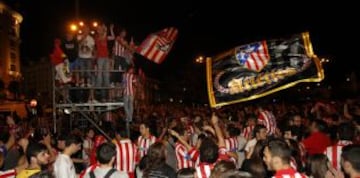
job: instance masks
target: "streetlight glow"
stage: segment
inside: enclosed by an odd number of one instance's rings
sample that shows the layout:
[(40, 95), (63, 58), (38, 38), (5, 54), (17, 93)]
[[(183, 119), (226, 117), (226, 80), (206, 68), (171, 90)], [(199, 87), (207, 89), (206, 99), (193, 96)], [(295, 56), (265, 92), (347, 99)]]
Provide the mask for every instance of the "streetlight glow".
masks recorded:
[(77, 25), (73, 24), (70, 25), (70, 30), (73, 31), (77, 31), (78, 29)]
[(82, 21), (80, 21), (79, 24), (81, 27), (84, 26), (84, 22)]
[(204, 57), (202, 56), (200, 56), (196, 58), (195, 61), (197, 63), (203, 63), (204, 61)]
[(98, 26), (98, 22), (94, 21), (96, 22), (93, 22), (93, 27), (97, 27)]

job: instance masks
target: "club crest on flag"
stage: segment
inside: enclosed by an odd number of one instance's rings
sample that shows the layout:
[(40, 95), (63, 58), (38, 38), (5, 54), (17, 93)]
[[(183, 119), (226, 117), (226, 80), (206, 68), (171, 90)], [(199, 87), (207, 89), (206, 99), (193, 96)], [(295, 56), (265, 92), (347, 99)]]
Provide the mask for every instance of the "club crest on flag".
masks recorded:
[(256, 71), (258, 72), (262, 70), (267, 64), (270, 59), (268, 52), (267, 46), (265, 41), (261, 41), (263, 42), (258, 42), (245, 45), (236, 48), (235, 51), (235, 56), (241, 65), (250, 70)]
[(208, 91), (209, 99), (211, 107), (217, 107), (251, 100), (266, 96), (275, 92), (294, 86), (299, 83), (304, 82), (320, 82), (324, 77), (324, 73), (319, 58), (314, 54), (308, 32), (299, 34), (293, 35), (287, 38), (274, 39), (255, 42), (235, 47), (212, 58), (206, 61)]

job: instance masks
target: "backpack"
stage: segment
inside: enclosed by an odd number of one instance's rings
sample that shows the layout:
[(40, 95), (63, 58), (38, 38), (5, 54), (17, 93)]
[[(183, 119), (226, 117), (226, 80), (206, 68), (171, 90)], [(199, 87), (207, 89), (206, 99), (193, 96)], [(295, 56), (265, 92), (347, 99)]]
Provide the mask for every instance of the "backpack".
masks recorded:
[[(109, 170), (104, 177), (105, 178), (110, 178), (111, 175), (115, 172), (116, 172), (116, 169), (113, 168)], [(90, 178), (96, 178), (95, 173), (94, 175), (94, 170), (92, 170), (92, 172), (91, 170), (89, 174)]]

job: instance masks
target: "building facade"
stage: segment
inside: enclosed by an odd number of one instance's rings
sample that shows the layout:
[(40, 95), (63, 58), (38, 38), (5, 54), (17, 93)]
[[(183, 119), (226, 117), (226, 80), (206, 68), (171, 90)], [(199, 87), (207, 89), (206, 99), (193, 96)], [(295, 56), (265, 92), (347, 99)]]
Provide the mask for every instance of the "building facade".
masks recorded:
[(23, 19), (21, 15), (2, 2), (0, 0), (0, 77), (4, 82), (6, 87), (11, 80), (17, 80), (21, 79), (20, 64), (20, 24)]
[(52, 103), (52, 94), (53, 84), (52, 65), (49, 58), (44, 57), (39, 60), (34, 60), (23, 64), (22, 67), (22, 73), (24, 77), (24, 79), (22, 82), (23, 89), (27, 96), (29, 96), (34, 97), (39, 95), (41, 96), (40, 98), (47, 100), (42, 103)]

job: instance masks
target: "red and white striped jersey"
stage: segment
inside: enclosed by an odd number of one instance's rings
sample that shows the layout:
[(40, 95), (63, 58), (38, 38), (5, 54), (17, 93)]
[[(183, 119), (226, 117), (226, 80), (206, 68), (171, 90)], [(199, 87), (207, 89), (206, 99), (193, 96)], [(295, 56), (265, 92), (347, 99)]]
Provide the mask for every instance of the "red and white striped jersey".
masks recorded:
[(194, 148), (190, 150), (187, 150), (185, 146), (182, 144), (178, 142), (176, 142), (175, 149), (176, 158), (177, 162), (177, 170), (178, 170), (186, 168), (190, 168), (195, 167), (195, 164), (199, 155), (199, 152)]
[(351, 145), (352, 143), (351, 141), (341, 140), (334, 145), (327, 147), (324, 153), (328, 158), (333, 167), (337, 170), (340, 170), (341, 168), (340, 162), (341, 158), (342, 149), (344, 146)]
[(215, 162), (214, 164), (200, 163), (199, 166), (198, 166), (195, 168), (196, 172), (198, 178), (206, 178), (210, 177), (212, 169), (214, 168)]
[(134, 96), (135, 92), (134, 84), (135, 80), (135, 78), (134, 74), (130, 73), (123, 73), (124, 77), (125, 87), (124, 94), (130, 96)]
[(276, 119), (272, 112), (268, 111), (262, 111), (259, 116), (258, 119), (258, 123), (263, 125), (265, 126), (267, 130), (267, 134), (270, 135), (271, 135), (275, 134), (277, 126), (276, 121)]
[(113, 141), (116, 146), (116, 159), (114, 167), (118, 170), (121, 171), (129, 173), (133, 173), (135, 170), (136, 159), (137, 153), (137, 149), (136, 145), (131, 142), (131, 140), (127, 139), (128, 140), (123, 140), (119, 141), (117, 140)]
[(115, 41), (115, 43), (113, 49), (114, 56), (126, 57), (126, 50), (125, 46), (124, 46), (118, 41), (123, 41), (124, 39), (120, 37), (117, 37)]
[(236, 152), (238, 151), (239, 144), (238, 143), (237, 137), (233, 137), (229, 138), (226, 138), (225, 140), (225, 144), (227, 151)]
[(250, 140), (252, 137), (252, 133), (255, 126), (246, 126), (248, 127), (244, 128), (242, 134), (241, 134), (245, 139)]
[(80, 173), (79, 178), (84, 178), (85, 175), (94, 170), (98, 167), (99, 167), (99, 164), (96, 163), (96, 164), (91, 165), (85, 169)]
[(16, 176), (16, 170), (14, 169), (9, 169), (11, 170), (1, 171), (0, 172), (0, 178), (15, 178)]
[(274, 176), (271, 178), (307, 178), (307, 176), (298, 172), (292, 168), (290, 168), (286, 169), (277, 171), (276, 172)]
[(148, 150), (151, 145), (155, 143), (157, 139), (156, 138), (156, 137), (152, 135), (151, 134), (149, 138), (145, 138), (142, 136), (139, 137), (137, 143), (138, 148), (139, 160), (144, 156), (146, 155)]
[(226, 154), (227, 152), (226, 148), (222, 147), (220, 147), (218, 153), (219, 154), (218, 158), (216, 162), (211, 164), (209, 163), (201, 163), (195, 168), (196, 172), (198, 178), (206, 178), (210, 177), (211, 173), (212, 168), (213, 169), (217, 162), (221, 161), (222, 160), (228, 160), (232, 161), (228, 155)]
[(105, 137), (101, 135), (96, 135), (98, 136), (95, 136), (93, 147), (91, 151), (90, 158), (90, 164), (92, 165), (97, 163), (96, 157), (96, 153), (97, 149), (101, 144), (106, 142), (106, 141)]

